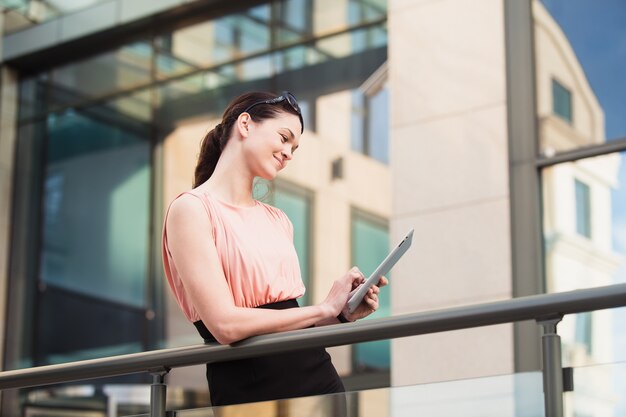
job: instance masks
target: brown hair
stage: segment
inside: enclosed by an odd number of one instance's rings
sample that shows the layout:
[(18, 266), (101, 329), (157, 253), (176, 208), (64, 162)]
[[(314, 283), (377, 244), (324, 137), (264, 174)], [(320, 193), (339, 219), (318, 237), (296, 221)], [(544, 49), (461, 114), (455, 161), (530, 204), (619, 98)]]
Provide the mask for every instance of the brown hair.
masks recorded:
[[(231, 135), (232, 128), (240, 114), (247, 108), (256, 103), (275, 98), (279, 95), (266, 92), (250, 92), (241, 95), (232, 100), (224, 112), (222, 117), (222, 121), (206, 134), (201, 143), (200, 148), (200, 152), (195, 170), (193, 188), (195, 188), (203, 183), (210, 178), (214, 171), (222, 151), (225, 147)], [(257, 122), (274, 117), (281, 112), (285, 112), (298, 115), (286, 100), (275, 104), (266, 104), (256, 105), (248, 111), (253, 121)]]

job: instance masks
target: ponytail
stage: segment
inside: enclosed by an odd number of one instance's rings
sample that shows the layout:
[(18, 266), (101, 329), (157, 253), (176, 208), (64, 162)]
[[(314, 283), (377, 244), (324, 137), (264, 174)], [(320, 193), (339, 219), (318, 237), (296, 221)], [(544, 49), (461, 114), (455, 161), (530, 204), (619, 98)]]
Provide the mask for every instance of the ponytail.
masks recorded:
[(226, 142), (223, 125), (220, 123), (207, 133), (201, 142), (199, 158), (195, 170), (193, 188), (195, 188), (203, 183), (210, 178), (214, 171), (224, 146), (223, 143)]

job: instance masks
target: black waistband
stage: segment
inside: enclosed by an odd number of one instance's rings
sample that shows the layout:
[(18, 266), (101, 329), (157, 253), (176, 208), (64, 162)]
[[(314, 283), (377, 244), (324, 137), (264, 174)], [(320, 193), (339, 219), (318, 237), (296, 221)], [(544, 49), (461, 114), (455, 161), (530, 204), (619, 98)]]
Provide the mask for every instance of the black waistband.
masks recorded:
[[(298, 302), (294, 299), (286, 300), (267, 304), (259, 306), (256, 308), (272, 309), (279, 310), (299, 307)], [(208, 343), (216, 343), (217, 341), (201, 320), (200, 320), (193, 323), (202, 338)]]

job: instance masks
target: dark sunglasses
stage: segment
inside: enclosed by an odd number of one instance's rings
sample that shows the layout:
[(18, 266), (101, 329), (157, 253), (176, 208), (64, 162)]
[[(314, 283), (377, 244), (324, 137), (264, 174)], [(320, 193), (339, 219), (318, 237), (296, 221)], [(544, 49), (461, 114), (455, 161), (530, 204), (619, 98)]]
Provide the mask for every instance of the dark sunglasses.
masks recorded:
[(301, 133), (303, 133), (304, 127), (303, 117), (302, 116), (300, 107), (294, 95), (287, 91), (283, 91), (281, 95), (275, 98), (257, 102), (247, 107), (242, 113), (247, 112), (254, 107), (258, 105), (265, 104), (276, 104), (282, 102), (286, 100), (291, 107), (297, 114), (300, 120), (302, 129), (301, 128)]

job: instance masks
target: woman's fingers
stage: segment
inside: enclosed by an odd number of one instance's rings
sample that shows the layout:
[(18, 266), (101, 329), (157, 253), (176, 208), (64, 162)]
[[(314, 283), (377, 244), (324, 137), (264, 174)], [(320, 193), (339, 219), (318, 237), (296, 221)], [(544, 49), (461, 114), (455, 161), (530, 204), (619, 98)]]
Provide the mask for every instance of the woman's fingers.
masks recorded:
[(372, 311), (376, 311), (379, 307), (379, 303), (377, 294), (371, 293), (373, 294), (368, 294), (368, 295), (365, 300), (368, 305)]

